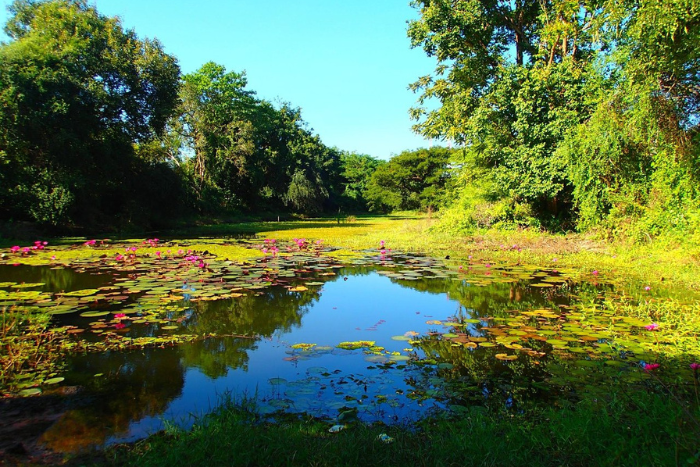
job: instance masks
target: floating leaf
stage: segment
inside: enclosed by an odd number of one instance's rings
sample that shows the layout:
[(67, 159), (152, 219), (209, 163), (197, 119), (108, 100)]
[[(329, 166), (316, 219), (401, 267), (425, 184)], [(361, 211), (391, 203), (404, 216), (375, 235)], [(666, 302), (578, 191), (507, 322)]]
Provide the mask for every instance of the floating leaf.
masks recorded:
[(500, 354), (496, 354), (495, 357), (500, 360), (510, 361), (515, 360), (518, 358), (516, 355), (510, 355), (503, 353), (498, 353)]
[(64, 381), (65, 378), (63, 377), (53, 377), (55, 378), (48, 379), (43, 382), (43, 384), (45, 384), (50, 385), (59, 383), (63, 381)]

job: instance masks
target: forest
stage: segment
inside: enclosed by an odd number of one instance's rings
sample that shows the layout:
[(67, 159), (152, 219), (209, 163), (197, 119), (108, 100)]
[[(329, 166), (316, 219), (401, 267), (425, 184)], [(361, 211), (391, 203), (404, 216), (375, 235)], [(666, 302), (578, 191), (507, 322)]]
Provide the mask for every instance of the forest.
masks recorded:
[(684, 236), (697, 232), (700, 221), (698, 184), (700, 148), (700, 6), (697, 1), (643, 2), (636, 0), (533, 1), (467, 0), (429, 0), (412, 2), (420, 18), (409, 23), (407, 47), (421, 48), (438, 63), (433, 74), (409, 84), (418, 96), (416, 108), (410, 109), (417, 133), (441, 143), (432, 148), (400, 151), (387, 161), (326, 146), (292, 103), (273, 103), (257, 97), (244, 74), (209, 61), (192, 73), (182, 75), (176, 57), (164, 52), (164, 45), (124, 28), (119, 19), (102, 15), (85, 0), (14, 0), (5, 30), (10, 40), (0, 47), (0, 221), (5, 225), (29, 223), (54, 232), (159, 229), (186, 219), (246, 215), (266, 219), (281, 215), (336, 216), (353, 213), (416, 210), (439, 213), (438, 231), (467, 232), (482, 228), (532, 228), (551, 231), (595, 231), (609, 237), (642, 240), (665, 234)]

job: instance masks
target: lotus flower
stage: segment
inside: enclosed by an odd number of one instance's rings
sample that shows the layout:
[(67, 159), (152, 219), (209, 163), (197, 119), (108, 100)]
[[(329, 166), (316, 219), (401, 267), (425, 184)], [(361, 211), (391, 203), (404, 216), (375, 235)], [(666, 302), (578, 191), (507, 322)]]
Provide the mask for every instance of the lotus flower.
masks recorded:
[(645, 364), (644, 366), (644, 370), (648, 372), (655, 370), (660, 367), (660, 365), (656, 363), (651, 363), (653, 364)]
[(643, 327), (649, 331), (654, 331), (658, 329), (659, 327), (660, 326), (656, 323), (652, 323)]

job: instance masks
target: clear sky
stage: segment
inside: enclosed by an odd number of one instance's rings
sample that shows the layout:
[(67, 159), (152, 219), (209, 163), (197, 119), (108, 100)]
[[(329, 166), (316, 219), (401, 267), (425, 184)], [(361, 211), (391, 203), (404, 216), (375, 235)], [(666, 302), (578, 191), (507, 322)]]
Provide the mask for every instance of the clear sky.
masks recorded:
[[(406, 149), (428, 147), (430, 143), (412, 132), (408, 109), (415, 105), (417, 96), (406, 88), (419, 77), (433, 72), (435, 61), (419, 49), (411, 49), (406, 33), (408, 20), (418, 18), (418, 12), (409, 5), (409, 0), (149, 0), (90, 0), (102, 14), (121, 17), (123, 26), (135, 29), (138, 36), (159, 39), (167, 52), (177, 57), (183, 73), (192, 72), (208, 61), (214, 61), (233, 71), (246, 71), (249, 89), (256, 91), (259, 97), (275, 102), (280, 99), (302, 109), (302, 117), (327, 145), (386, 159)], [(7, 18), (6, 7), (12, 0), (0, 0), (3, 6), (0, 18), (3, 25)]]

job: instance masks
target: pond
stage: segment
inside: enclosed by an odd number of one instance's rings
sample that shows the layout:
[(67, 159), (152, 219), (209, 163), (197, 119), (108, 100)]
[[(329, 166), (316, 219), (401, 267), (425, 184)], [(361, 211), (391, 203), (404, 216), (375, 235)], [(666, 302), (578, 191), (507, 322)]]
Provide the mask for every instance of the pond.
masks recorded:
[[(8, 256), (0, 267), (0, 304), (8, 316), (24, 312), (51, 316), (56, 357), (50, 364), (36, 365), (5, 377), (5, 391), (61, 405), (41, 428), (39, 443), (54, 451), (65, 452), (142, 438), (163, 428), (167, 422), (187, 426), (227, 398), (255, 401), (259, 413), (301, 412), (339, 422), (356, 418), (365, 422), (407, 423), (435, 413), (467, 414), (475, 410), (524, 410), (536, 404), (571, 404), (596, 393), (605, 393), (613, 383), (646, 388), (652, 383), (648, 366), (656, 360), (661, 343), (648, 322), (634, 316), (620, 316), (609, 303), (635, 304), (650, 294), (638, 283), (633, 297), (595, 271), (577, 271), (526, 265), (444, 261), (382, 249), (340, 258), (331, 248), (301, 240), (287, 244), (236, 241), (235, 248), (251, 250), (254, 259), (232, 260), (204, 251), (187, 251), (187, 246), (149, 243), (135, 247), (120, 245), (124, 254), (104, 245), (105, 253), (71, 261), (53, 258), (45, 265), (27, 266)], [(1, 435), (5, 444), (14, 442), (18, 434), (9, 428)], [(14, 414), (18, 427), (22, 418), (8, 401), (2, 410)]]

